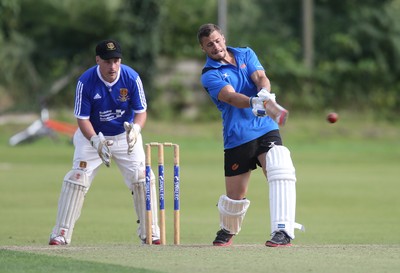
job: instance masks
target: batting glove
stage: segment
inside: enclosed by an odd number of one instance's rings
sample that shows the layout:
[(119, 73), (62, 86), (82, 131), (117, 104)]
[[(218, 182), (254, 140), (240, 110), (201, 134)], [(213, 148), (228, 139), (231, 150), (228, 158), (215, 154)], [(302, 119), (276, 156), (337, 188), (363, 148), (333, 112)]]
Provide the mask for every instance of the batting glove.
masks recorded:
[(265, 116), (266, 115), (270, 116), (270, 117), (280, 125), (284, 125), (287, 119), (288, 115), (288, 111), (281, 106), (276, 102), (276, 97), (274, 93), (270, 93), (270, 92), (263, 88), (257, 93), (257, 98), (261, 99), (263, 108), (266, 112)]
[(113, 141), (111, 140), (106, 140), (103, 134), (101, 132), (97, 135), (95, 135), (91, 137), (90, 142), (93, 148), (95, 148), (104, 164), (108, 167), (110, 166), (111, 160), (111, 154), (110, 149), (109, 147), (113, 145)]
[(141, 131), (141, 128), (139, 124), (133, 123), (124, 122), (124, 127), (126, 132), (126, 136), (128, 147), (128, 154), (131, 154), (133, 151), (134, 145), (136, 144), (137, 138)]
[(258, 117), (263, 117), (267, 115), (264, 105), (264, 104), (261, 98), (257, 97), (250, 97), (250, 106), (252, 109), (253, 114)]
[(266, 101), (270, 100), (270, 99), (274, 101), (276, 101), (276, 95), (274, 93), (270, 93), (267, 89), (263, 88), (257, 93), (257, 97), (259, 97), (263, 102)]

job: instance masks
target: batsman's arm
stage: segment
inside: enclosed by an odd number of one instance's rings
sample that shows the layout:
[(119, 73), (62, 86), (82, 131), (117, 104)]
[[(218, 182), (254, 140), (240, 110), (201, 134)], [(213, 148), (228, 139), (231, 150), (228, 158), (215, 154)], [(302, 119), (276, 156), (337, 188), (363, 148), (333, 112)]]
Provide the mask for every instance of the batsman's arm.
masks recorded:
[(246, 108), (250, 107), (249, 98), (249, 97), (240, 93), (235, 92), (235, 91), (231, 85), (225, 85), (220, 91), (218, 95), (218, 100), (219, 100), (234, 106), (238, 108)]
[(265, 89), (270, 92), (271, 90), (271, 85), (270, 81), (266, 75), (264, 70), (256, 70), (256, 71), (252, 73), (251, 78), (254, 83), (257, 87), (257, 90), (260, 91), (261, 89)]

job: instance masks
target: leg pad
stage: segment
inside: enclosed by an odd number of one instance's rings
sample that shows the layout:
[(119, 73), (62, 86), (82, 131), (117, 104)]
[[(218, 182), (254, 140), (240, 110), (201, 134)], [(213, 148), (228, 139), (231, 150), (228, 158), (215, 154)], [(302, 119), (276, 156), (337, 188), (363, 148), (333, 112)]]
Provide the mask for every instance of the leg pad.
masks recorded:
[(222, 195), (219, 200), (218, 204), (218, 208), (220, 213), (220, 227), (228, 231), (232, 234), (237, 234), (240, 232), (242, 223), (244, 219), (246, 213), (250, 204), (250, 201), (246, 199), (240, 200), (233, 200), (226, 196), (227, 195)]
[(58, 236), (63, 236), (67, 244), (70, 243), (74, 227), (74, 226), (80, 215), (84, 200), (85, 195), (89, 187), (89, 183), (88, 178), (85, 171), (78, 169), (68, 172), (64, 179), (58, 204), (58, 210), (56, 224), (51, 235), (51, 239)]

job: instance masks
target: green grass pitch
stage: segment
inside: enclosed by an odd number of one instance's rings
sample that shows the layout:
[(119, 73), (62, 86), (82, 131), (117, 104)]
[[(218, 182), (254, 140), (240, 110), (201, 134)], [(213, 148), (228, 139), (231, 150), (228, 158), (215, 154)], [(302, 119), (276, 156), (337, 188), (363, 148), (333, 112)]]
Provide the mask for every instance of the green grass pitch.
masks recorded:
[(0, 272), (18, 273), (23, 272), (250, 272), (342, 272), (398, 272), (400, 268), (400, 166), (400, 124), (375, 123), (344, 114), (336, 124), (330, 124), (320, 117), (312, 116), (290, 117), (286, 126), (281, 131), (285, 144), (291, 151), (297, 174), (297, 222), (306, 226), (306, 232), (297, 231), (291, 248), (267, 248), (263, 245), (269, 237), (268, 185), (260, 170), (253, 172), (247, 197), (251, 203), (240, 234), (234, 238), (233, 246), (224, 248), (212, 247), (211, 243), (219, 226), (218, 212), (216, 206), (219, 196), (224, 193), (222, 140), (220, 122), (205, 124), (173, 124), (157, 123), (149, 118), (147, 127), (143, 131), (144, 141), (176, 142), (181, 146), (181, 246), (173, 246), (172, 167), (172, 149), (165, 149), (167, 246), (140, 246), (136, 233), (136, 222), (131, 195), (123, 182), (117, 166), (103, 167), (94, 181), (85, 201), (83, 212), (75, 228), (72, 244), (66, 247), (51, 247), (47, 245), (50, 232), (55, 220), (62, 179), (71, 166), (73, 147), (64, 136), (57, 141), (44, 138), (29, 144), (13, 147), (7, 145), (8, 138), (26, 125), (0, 125)]

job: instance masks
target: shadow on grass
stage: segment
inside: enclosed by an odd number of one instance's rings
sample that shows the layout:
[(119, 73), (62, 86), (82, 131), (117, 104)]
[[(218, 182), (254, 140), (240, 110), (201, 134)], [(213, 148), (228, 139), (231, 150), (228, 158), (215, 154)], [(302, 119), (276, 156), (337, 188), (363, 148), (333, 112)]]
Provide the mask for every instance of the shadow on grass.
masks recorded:
[(140, 268), (127, 267), (118, 265), (106, 264), (95, 262), (80, 261), (75, 259), (45, 255), (8, 250), (0, 250), (0, 272), (15, 273), (32, 273), (36, 272), (41, 273), (51, 272), (64, 273), (71, 273), (69, 272), (78, 273), (115, 273), (113, 272), (123, 273), (127, 272), (132, 273), (156, 273), (161, 271), (153, 271)]

